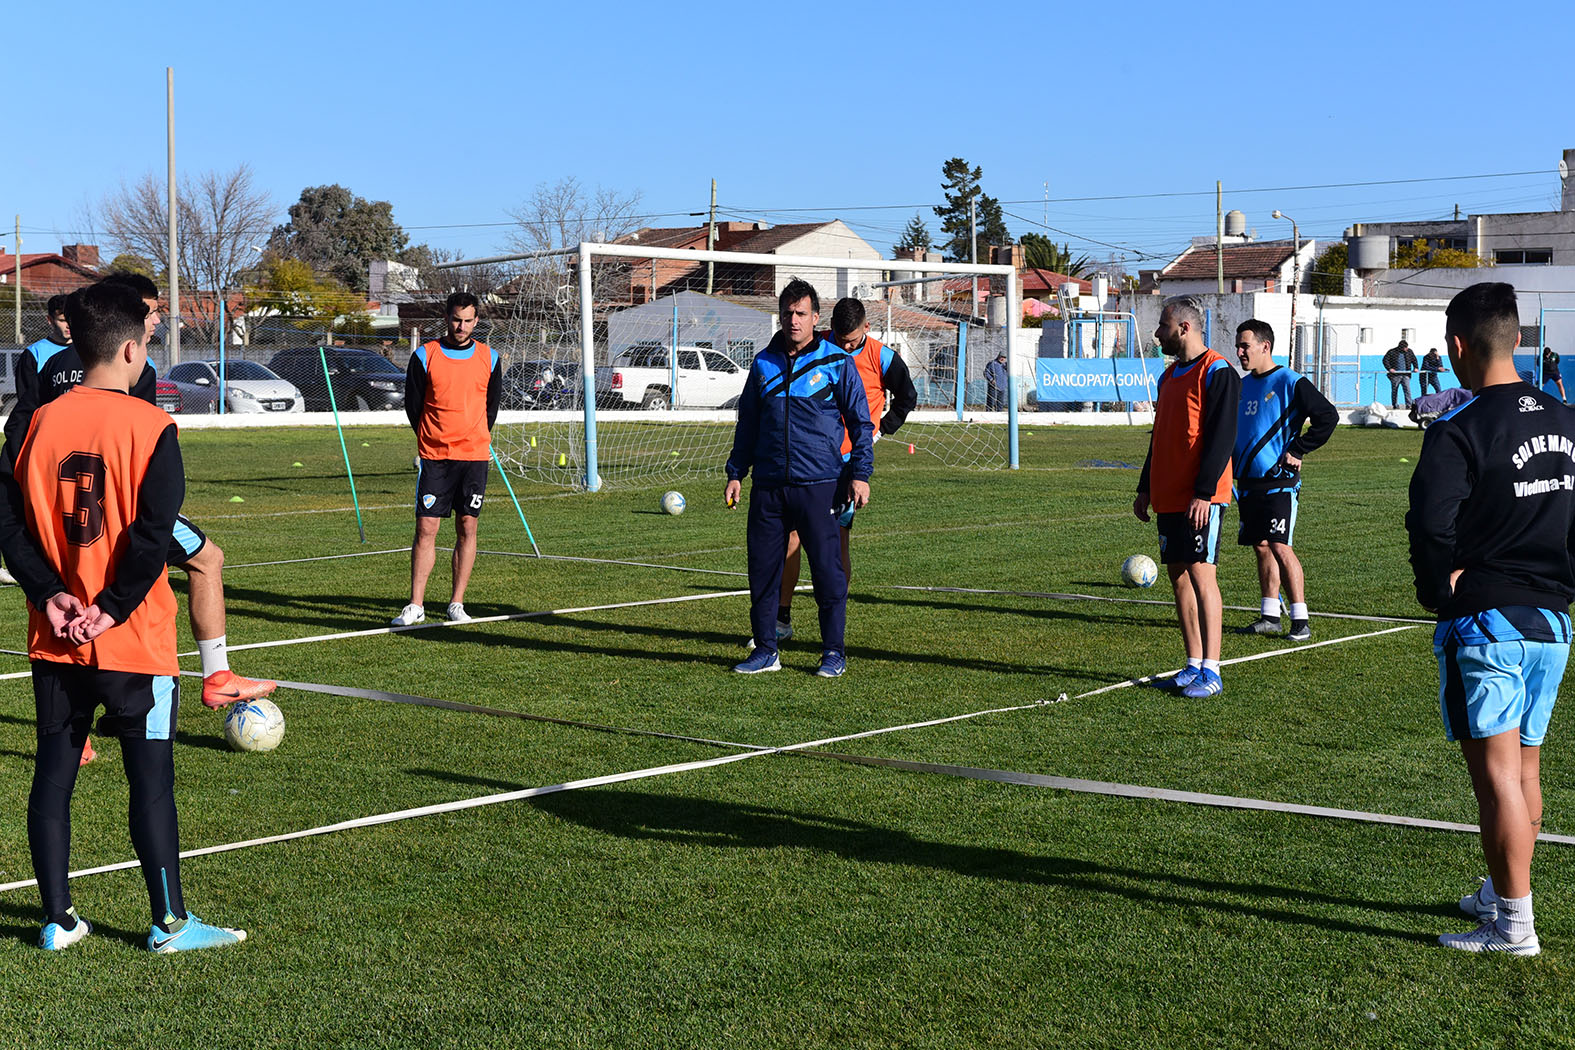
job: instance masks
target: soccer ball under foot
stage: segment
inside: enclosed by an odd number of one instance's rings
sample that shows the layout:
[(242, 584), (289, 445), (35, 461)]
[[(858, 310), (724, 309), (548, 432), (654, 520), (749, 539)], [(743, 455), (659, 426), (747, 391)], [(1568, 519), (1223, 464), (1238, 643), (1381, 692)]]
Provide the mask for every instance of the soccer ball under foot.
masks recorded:
[(286, 722), (280, 708), (268, 698), (237, 702), (231, 706), (225, 718), (224, 729), (225, 739), (231, 748), (239, 751), (266, 752), (275, 749), (283, 738)]

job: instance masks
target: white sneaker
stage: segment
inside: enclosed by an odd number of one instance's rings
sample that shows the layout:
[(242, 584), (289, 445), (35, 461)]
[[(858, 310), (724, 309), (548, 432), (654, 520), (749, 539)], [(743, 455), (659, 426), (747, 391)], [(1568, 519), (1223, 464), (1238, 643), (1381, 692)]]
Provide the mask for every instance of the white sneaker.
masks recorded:
[[(790, 623), (784, 623), (780, 620), (775, 622), (775, 634), (779, 644), (793, 637), (793, 629)], [(751, 652), (756, 648), (756, 642), (752, 636), (746, 641), (746, 651)]]
[(1540, 953), (1540, 944), (1534, 931), (1519, 941), (1511, 941), (1498, 929), (1494, 921), (1482, 922), (1474, 931), (1462, 934), (1444, 934), (1439, 937), (1439, 943), (1443, 946), (1473, 953), (1497, 952), (1521, 956), (1533, 956)]
[(420, 604), (412, 603), (405, 606), (398, 615), (390, 623), (395, 626), (408, 626), (420, 623), (425, 620), (424, 607)]
[(18, 581), (15, 578), (9, 571), (0, 565), (0, 584), (11, 585), (16, 585)]
[(448, 621), (459, 623), (468, 622), (472, 620), (471, 616), (467, 614), (462, 603), (456, 602), (452, 602), (447, 606), (446, 617)]
[(1474, 892), (1461, 898), (1459, 904), (1461, 909), (1466, 915), (1479, 922), (1493, 922), (1498, 917), (1498, 895), (1487, 887), (1487, 878), (1479, 878), (1479, 886)]

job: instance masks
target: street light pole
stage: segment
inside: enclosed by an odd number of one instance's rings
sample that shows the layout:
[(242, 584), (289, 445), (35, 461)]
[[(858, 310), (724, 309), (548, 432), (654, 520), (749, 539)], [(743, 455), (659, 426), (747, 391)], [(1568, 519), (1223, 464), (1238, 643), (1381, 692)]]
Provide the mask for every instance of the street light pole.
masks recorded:
[(1289, 349), (1289, 359), (1294, 370), (1302, 372), (1304, 364), (1298, 352), (1297, 329), (1296, 325), (1297, 313), (1297, 299), (1300, 281), (1299, 264), (1299, 231), (1296, 221), (1276, 209), (1272, 213), (1273, 218), (1291, 222), (1293, 230), (1293, 273)]

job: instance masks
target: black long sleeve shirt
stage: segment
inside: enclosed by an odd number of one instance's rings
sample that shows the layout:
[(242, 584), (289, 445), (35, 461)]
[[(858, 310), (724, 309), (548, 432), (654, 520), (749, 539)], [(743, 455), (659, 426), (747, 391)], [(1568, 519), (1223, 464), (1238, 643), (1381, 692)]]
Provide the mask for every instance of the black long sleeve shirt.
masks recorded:
[[(1444, 621), (1514, 604), (1564, 611), (1575, 596), (1575, 567), (1570, 552), (1575, 536), (1575, 411), (1525, 382), (1484, 387), (1471, 402), (1437, 420), (1425, 432), (1421, 454), (1410, 484), (1410, 509), (1405, 519), (1418, 601)], [(1451, 591), (1449, 576), (1456, 568), (1463, 571)]]

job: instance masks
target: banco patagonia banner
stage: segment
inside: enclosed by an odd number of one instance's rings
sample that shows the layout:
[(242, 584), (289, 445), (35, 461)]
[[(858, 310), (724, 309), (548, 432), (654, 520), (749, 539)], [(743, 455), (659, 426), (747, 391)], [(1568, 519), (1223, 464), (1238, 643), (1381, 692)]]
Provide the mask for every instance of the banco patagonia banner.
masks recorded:
[(1122, 358), (1067, 359), (1037, 358), (1037, 399), (1042, 402), (1115, 401), (1155, 401), (1157, 381), (1166, 364), (1162, 359)]

